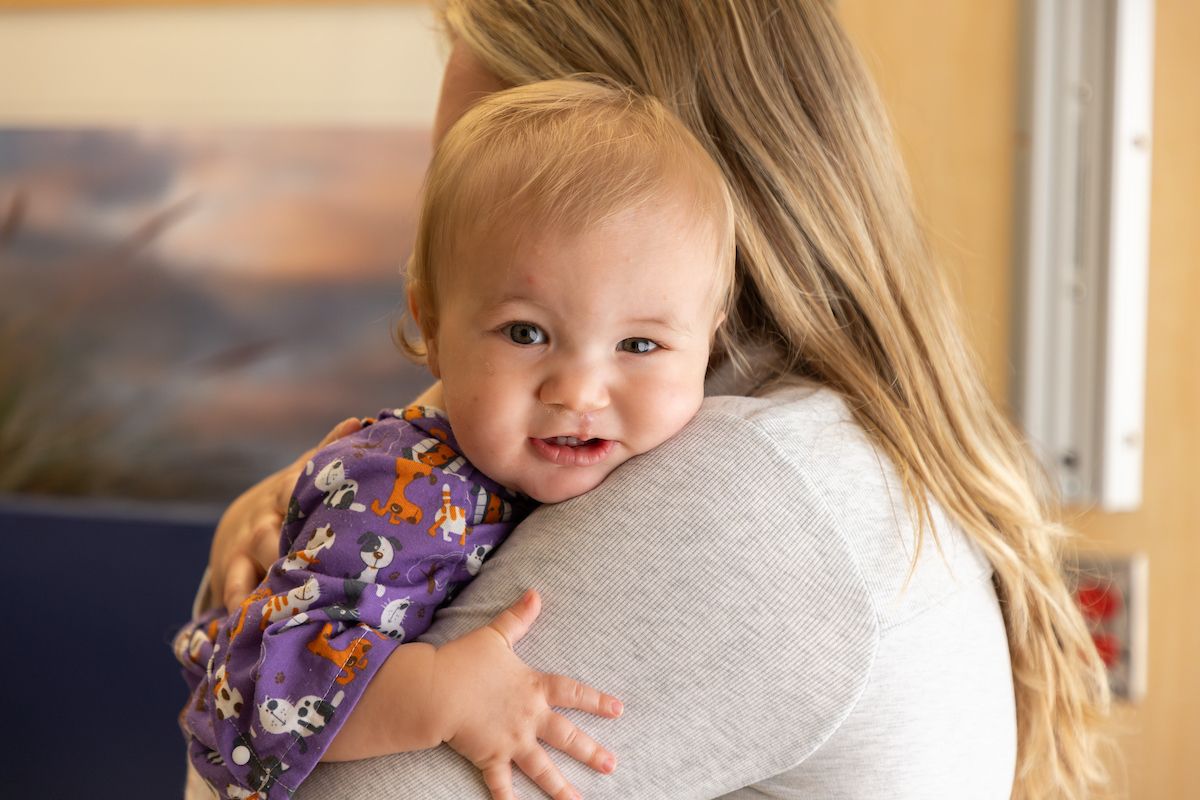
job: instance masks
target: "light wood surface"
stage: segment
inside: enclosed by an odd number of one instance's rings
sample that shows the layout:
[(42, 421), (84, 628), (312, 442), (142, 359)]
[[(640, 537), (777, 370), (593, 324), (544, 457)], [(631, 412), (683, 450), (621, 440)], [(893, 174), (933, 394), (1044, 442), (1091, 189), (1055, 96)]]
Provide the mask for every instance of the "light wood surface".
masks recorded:
[[(1200, 198), (1200, 3), (1192, 0), (1157, 0), (1144, 503), (1139, 512), (1114, 515), (1078, 510), (1073, 519), (1086, 548), (1117, 553), (1143, 550), (1150, 558), (1149, 682), (1147, 698), (1136, 707), (1121, 706), (1123, 764), (1113, 784), (1119, 793), (1137, 799), (1196, 797), (1200, 778), (1200, 628), (1191, 582), (1200, 571), (1200, 346), (1195, 310), (1200, 304), (1200, 225), (1195, 221)], [(1012, 266), (1014, 137), (1018, 97), (1017, 63), (1020, 3), (949, 0), (840, 0), (840, 14), (876, 76), (892, 115), (932, 237), (959, 291), (972, 344), (981, 357), (989, 387), (1002, 399), (1009, 384), (1009, 343)]]

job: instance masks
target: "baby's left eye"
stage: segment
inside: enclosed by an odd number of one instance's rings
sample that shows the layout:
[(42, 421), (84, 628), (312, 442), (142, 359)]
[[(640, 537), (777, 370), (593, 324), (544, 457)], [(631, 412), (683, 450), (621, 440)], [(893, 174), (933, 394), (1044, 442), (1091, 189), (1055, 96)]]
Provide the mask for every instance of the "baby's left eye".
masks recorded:
[(643, 354), (651, 352), (658, 349), (659, 345), (651, 340), (642, 338), (632, 338), (620, 341), (618, 349), (624, 352)]

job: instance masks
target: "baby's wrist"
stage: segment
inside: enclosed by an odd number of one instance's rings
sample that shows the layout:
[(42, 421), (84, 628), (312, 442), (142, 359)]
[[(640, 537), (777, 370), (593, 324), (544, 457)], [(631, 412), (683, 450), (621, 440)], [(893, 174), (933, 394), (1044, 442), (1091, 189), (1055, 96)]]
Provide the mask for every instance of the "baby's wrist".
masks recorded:
[(376, 676), (368, 686), (362, 700), (354, 710), (356, 716), (363, 712), (366, 717), (360, 730), (367, 739), (374, 741), (373, 748), (384, 745), (384, 752), (408, 752), (435, 747), (443, 742), (444, 712), (433, 688), (436, 672), (436, 648), (426, 643), (412, 642), (400, 646), (389, 656)]
[(433, 648), (431, 673), (427, 688), (425, 702), (429, 711), (427, 715), (428, 725), (432, 738), (436, 738), (437, 743), (449, 742), (457, 733), (461, 727), (465, 710), (461, 708), (459, 699), (463, 693), (462, 687), (455, 679), (455, 673), (451, 665), (444, 647)]

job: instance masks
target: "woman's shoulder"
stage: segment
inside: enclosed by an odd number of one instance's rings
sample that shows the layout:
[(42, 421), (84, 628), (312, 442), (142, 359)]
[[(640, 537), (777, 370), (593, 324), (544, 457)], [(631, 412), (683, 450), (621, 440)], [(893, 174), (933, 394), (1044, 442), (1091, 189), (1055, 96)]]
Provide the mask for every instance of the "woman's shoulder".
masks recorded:
[[(879, 472), (881, 465), (877, 452), (839, 393), (818, 384), (804, 383), (782, 388), (762, 396), (708, 396), (695, 417), (676, 439), (663, 446), (663, 456), (702, 466), (717, 460), (741, 463), (745, 480), (778, 484), (792, 495), (807, 492), (823, 495), (825, 487), (854, 478), (856, 472)], [(877, 480), (860, 486), (863, 495), (878, 494), (882, 488)]]
[(754, 426), (776, 442), (780, 449), (801, 457), (821, 438), (839, 435), (845, 438), (841, 445), (869, 446), (842, 396), (830, 388), (816, 383), (805, 382), (789, 385), (760, 396), (724, 395), (706, 397), (694, 423), (699, 425), (712, 424), (728, 429)]
[(852, 453), (863, 455), (875, 453), (875, 448), (855, 417), (846, 398), (832, 388), (813, 382), (806, 381), (789, 384), (759, 396), (724, 395), (706, 397), (697, 418), (698, 424), (720, 420), (727, 427), (755, 427), (774, 442), (779, 449), (805, 465), (805, 469), (819, 478), (827, 473), (831, 475), (854, 464), (826, 458), (833, 453), (840, 456)]
[[(902, 481), (889, 457), (874, 443), (855, 418), (847, 401), (836, 391), (812, 382), (787, 387), (759, 397), (721, 396), (707, 398), (693, 423), (695, 430), (680, 442), (680, 460), (732, 459), (745, 465), (746, 480), (755, 482), (760, 489), (793, 497), (809, 495), (806, 501), (826, 508), (831, 523), (826, 530), (846, 549), (869, 591), (884, 631), (941, 602), (992, 569), (985, 556), (934, 499), (929, 497), (930, 527), (919, 534), (910, 515)], [(772, 468), (756, 469), (756, 461), (769, 451)]]

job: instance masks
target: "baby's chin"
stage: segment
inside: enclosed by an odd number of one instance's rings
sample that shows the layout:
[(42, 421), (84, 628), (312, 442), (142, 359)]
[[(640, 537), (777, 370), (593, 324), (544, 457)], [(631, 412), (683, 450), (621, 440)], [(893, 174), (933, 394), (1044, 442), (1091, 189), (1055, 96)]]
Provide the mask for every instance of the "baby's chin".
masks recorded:
[[(520, 491), (543, 505), (564, 502), (587, 493), (598, 487), (615, 468), (615, 464), (612, 468), (601, 471), (594, 471), (572, 475), (555, 476), (531, 482), (529, 488), (521, 487)], [(564, 470), (575, 469), (570, 467), (563, 467)]]

